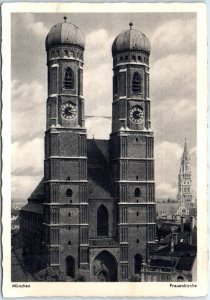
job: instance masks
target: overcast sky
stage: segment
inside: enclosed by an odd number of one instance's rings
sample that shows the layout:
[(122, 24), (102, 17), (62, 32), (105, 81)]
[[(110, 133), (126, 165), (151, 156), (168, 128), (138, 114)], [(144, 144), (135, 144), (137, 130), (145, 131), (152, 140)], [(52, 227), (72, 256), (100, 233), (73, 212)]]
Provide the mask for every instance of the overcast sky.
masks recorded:
[[(129, 28), (128, 23), (133, 20), (133, 28), (138, 29), (147, 35), (151, 43), (150, 72), (151, 118), (155, 139), (155, 164), (156, 198), (176, 198), (177, 190), (177, 179), (185, 136), (190, 151), (193, 170), (193, 188), (196, 193), (196, 69), (196, 14), (190, 13), (149, 13), (93, 14), (87, 13), (79, 14), (66, 14), (69, 21), (78, 26), (84, 33), (86, 38), (84, 74), (85, 115), (111, 116), (112, 90), (112, 66), (111, 45), (116, 36), (122, 31)], [(47, 74), (45, 44), (45, 38), (51, 27), (55, 24), (63, 21), (63, 14), (54, 14), (40, 13), (30, 14), (22, 13), (20, 14), (12, 14), (12, 35), (12, 129), (12, 199), (26, 201), (43, 176), (44, 139), (47, 91)], [(89, 138), (95, 137), (101, 139), (108, 139), (111, 128), (111, 120), (99, 117), (86, 119), (86, 125)]]

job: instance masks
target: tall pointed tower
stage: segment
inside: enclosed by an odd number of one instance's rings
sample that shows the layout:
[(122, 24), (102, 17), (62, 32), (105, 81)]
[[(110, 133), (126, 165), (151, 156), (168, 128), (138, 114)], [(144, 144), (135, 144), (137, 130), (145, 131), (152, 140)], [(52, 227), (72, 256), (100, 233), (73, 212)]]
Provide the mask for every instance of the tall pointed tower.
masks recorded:
[(189, 152), (187, 148), (187, 143), (185, 138), (184, 149), (181, 159), (181, 163), (179, 172), (178, 177), (178, 191), (177, 198), (179, 202), (180, 203), (177, 211), (177, 215), (179, 215), (184, 216), (189, 215), (190, 206), (194, 205), (194, 200), (192, 188), (192, 174), (190, 157)]
[(112, 121), (112, 131), (110, 138), (111, 159), (116, 193), (118, 200), (118, 235), (120, 247), (120, 280), (125, 280), (134, 273), (139, 273), (143, 263), (148, 260), (150, 250), (154, 247), (155, 239), (155, 194), (153, 144), (153, 133), (151, 130), (150, 109), (149, 80), (149, 65), (150, 43), (147, 37), (139, 31), (133, 28), (133, 24), (130, 22), (130, 29), (124, 31), (119, 34), (114, 41), (112, 46), (113, 64), (113, 88)]
[(47, 62), (48, 72), (47, 126), (45, 137), (44, 187), (46, 199), (44, 205), (45, 242), (46, 246), (47, 262), (49, 266), (57, 266), (69, 276), (74, 277), (77, 269), (88, 269), (88, 212), (87, 189), (87, 145), (86, 131), (84, 124), (83, 72), (83, 55), (85, 44), (85, 39), (83, 34), (78, 27), (68, 22), (64, 16), (64, 22), (54, 25), (49, 32), (46, 39)]

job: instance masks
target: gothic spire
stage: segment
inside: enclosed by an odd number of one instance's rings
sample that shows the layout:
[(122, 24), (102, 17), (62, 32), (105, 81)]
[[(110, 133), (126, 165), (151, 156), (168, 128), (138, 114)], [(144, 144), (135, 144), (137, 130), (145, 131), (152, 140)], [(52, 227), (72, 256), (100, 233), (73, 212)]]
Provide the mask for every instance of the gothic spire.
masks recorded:
[(184, 149), (184, 153), (185, 153), (189, 152), (187, 150), (187, 146), (186, 139), (185, 137)]

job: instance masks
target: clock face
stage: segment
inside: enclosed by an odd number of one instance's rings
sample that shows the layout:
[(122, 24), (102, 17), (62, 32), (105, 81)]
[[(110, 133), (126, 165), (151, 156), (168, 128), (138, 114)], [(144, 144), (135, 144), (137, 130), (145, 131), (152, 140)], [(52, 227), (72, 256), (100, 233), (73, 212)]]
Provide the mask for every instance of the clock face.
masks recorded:
[(63, 118), (72, 120), (73, 119), (77, 116), (77, 109), (76, 105), (74, 105), (70, 103), (65, 103), (61, 105), (61, 113)]
[(132, 107), (131, 107), (129, 112), (130, 114), (130, 118), (131, 122), (132, 122), (137, 124), (143, 122), (144, 118), (144, 115), (143, 108), (137, 105)]

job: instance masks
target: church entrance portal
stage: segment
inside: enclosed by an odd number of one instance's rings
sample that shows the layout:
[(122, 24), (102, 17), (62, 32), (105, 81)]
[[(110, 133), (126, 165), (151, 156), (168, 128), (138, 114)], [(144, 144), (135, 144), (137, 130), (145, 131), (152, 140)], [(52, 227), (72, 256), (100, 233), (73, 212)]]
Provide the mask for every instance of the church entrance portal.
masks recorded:
[(112, 254), (107, 251), (102, 251), (96, 256), (92, 263), (92, 275), (94, 280), (96, 281), (113, 282), (117, 281), (117, 262), (115, 258)]
[(66, 275), (72, 277), (70, 278), (74, 278), (75, 276), (75, 261), (73, 257), (72, 256), (68, 256), (66, 259)]

